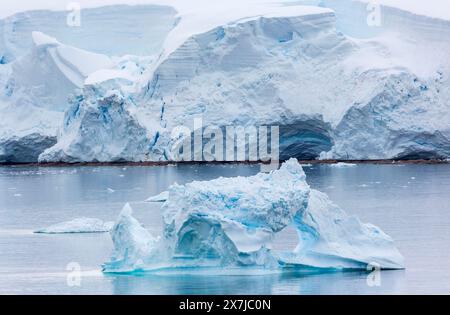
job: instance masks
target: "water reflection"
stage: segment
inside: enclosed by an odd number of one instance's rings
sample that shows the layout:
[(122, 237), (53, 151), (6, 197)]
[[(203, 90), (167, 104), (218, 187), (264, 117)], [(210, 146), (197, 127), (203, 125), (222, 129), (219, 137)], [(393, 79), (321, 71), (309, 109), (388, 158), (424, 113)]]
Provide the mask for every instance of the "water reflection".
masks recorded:
[(158, 276), (151, 275), (131, 276), (124, 275), (108, 276), (112, 281), (114, 294), (128, 295), (139, 294), (173, 294), (204, 295), (208, 294), (227, 295), (233, 294), (244, 295), (282, 295), (352, 294), (386, 294), (403, 292), (405, 284), (405, 271), (385, 271), (380, 274), (380, 286), (372, 286), (367, 285), (368, 272), (344, 272), (322, 273), (304, 275), (299, 273), (293, 273), (257, 276), (194, 276), (190, 275)]

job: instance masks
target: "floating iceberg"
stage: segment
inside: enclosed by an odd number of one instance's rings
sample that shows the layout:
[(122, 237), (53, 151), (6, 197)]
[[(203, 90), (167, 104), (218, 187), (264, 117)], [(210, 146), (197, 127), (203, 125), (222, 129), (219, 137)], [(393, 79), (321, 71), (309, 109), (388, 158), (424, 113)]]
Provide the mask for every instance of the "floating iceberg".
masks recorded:
[(341, 163), (331, 164), (331, 167), (336, 168), (348, 168), (357, 166), (358, 165), (353, 163), (349, 163), (339, 162)]
[[(111, 232), (115, 248), (112, 260), (103, 266), (105, 273), (144, 271), (153, 272), (191, 268), (217, 268), (221, 270), (253, 270), (258, 269), (277, 271), (295, 268), (307, 270), (313, 268), (338, 270), (353, 269), (366, 270), (368, 265), (379, 266), (383, 269), (400, 269), (404, 267), (403, 257), (395, 247), (392, 239), (375, 226), (361, 223), (357, 218), (348, 216), (344, 211), (330, 201), (326, 195), (309, 187), (304, 171), (296, 159), (291, 159), (278, 170), (268, 174), (262, 173), (252, 177), (221, 178), (207, 182), (194, 182), (181, 186), (175, 184), (169, 188), (169, 197), (163, 205), (164, 234), (159, 238), (154, 237), (133, 218), (131, 208), (127, 204)], [(294, 251), (280, 251), (271, 247), (276, 234), (289, 227), (294, 227), (298, 234), (298, 245)]]
[(165, 202), (169, 197), (169, 192), (167, 191), (165, 191), (155, 196), (153, 196), (147, 199), (146, 202), (152, 203)]
[(42, 234), (61, 234), (84, 233), (100, 233), (109, 232), (112, 228), (114, 224), (113, 222), (103, 222), (102, 220), (90, 218), (79, 218), (71, 221), (59, 223), (43, 229), (35, 231), (35, 233)]

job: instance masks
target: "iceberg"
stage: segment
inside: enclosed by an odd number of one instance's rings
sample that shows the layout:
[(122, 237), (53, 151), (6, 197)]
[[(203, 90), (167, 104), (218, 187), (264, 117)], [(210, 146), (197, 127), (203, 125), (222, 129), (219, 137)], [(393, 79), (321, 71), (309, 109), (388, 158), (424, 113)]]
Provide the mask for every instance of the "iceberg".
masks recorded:
[(349, 168), (357, 166), (357, 164), (352, 163), (348, 163), (340, 162), (339, 163), (331, 164), (331, 167), (336, 168)]
[[(152, 236), (132, 215), (133, 211), (130, 205), (127, 203), (121, 212), (111, 231), (112, 238), (114, 245), (114, 251), (112, 261), (106, 264), (110, 270), (136, 271), (143, 268), (143, 258), (147, 256), (147, 260), (152, 255), (157, 255), (156, 245), (159, 241), (159, 239)], [(152, 257), (156, 260), (156, 256)]]
[[(386, 269), (404, 269), (404, 259), (395, 246), (393, 240), (376, 226), (362, 223), (356, 218), (348, 215), (340, 208), (332, 203), (325, 194), (310, 188), (306, 181), (306, 175), (296, 159), (291, 159), (282, 165), (279, 170), (268, 173), (261, 173), (251, 177), (221, 178), (206, 182), (194, 182), (184, 185), (174, 185), (169, 188), (169, 196), (162, 206), (164, 229), (161, 237), (154, 237), (133, 217), (131, 207), (127, 204), (119, 217), (111, 233), (115, 249), (111, 261), (104, 264), (102, 269), (107, 273), (147, 271), (145, 272), (178, 271), (196, 269), (218, 270), (222, 273), (227, 270), (268, 270), (280, 272), (293, 269), (306, 270), (316, 269), (337, 270), (365, 270), (371, 265)], [(272, 244), (276, 234), (289, 227), (294, 227), (298, 235), (298, 245), (294, 251), (279, 251)]]
[(169, 197), (169, 192), (167, 191), (165, 191), (155, 196), (153, 196), (147, 199), (146, 202), (152, 203), (165, 202)]
[(87, 233), (102, 233), (109, 232), (112, 228), (114, 224), (113, 222), (104, 222), (101, 220), (93, 218), (78, 218), (73, 220), (52, 225), (46, 228), (35, 231), (34, 233), (41, 234), (64, 234)]

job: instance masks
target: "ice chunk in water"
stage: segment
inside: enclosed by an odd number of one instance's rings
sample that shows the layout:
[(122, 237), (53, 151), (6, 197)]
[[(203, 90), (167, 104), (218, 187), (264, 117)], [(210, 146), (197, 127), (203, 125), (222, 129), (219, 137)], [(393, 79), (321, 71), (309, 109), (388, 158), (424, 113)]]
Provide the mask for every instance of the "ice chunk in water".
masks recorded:
[[(122, 272), (139, 270), (154, 271), (166, 269), (213, 267), (222, 269), (250, 268), (261, 268), (273, 270), (281, 270), (288, 268), (360, 269), (365, 271), (368, 265), (379, 266), (383, 269), (403, 269), (403, 258), (394, 245), (393, 240), (378, 228), (370, 224), (363, 224), (357, 218), (349, 216), (341, 209), (332, 203), (326, 195), (310, 188), (306, 181), (306, 176), (297, 160), (291, 159), (278, 170), (267, 174), (263, 173), (250, 177), (222, 178), (206, 182), (194, 182), (184, 185), (174, 185), (169, 188), (169, 196), (163, 205), (164, 232), (161, 239), (155, 239), (131, 215), (131, 211), (127, 205), (113, 230), (112, 235), (116, 250), (113, 262), (104, 265), (105, 272)], [(298, 233), (298, 247), (292, 251), (279, 251), (272, 249), (272, 242), (276, 234), (289, 227), (294, 227)]]
[(109, 232), (114, 224), (114, 222), (103, 222), (102, 220), (91, 218), (78, 218), (71, 221), (64, 222), (53, 225), (46, 228), (35, 231), (35, 233), (46, 234), (58, 234), (81, 233), (96, 233)]

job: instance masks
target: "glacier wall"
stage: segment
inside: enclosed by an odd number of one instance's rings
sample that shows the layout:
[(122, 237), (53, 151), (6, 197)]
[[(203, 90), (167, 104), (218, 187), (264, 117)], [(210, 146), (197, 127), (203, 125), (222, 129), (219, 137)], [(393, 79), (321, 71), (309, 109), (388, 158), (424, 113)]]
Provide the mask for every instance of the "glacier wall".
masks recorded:
[(43, 151), (56, 143), (58, 131), (63, 120), (64, 112), (68, 107), (68, 98), (78, 89), (84, 85), (84, 81), (91, 73), (113, 64), (112, 59), (107, 56), (86, 51), (59, 43), (56, 39), (39, 32), (32, 32), (33, 47), (29, 53), (8, 64), (0, 65), (1, 80), (0, 109), (0, 153), (0, 161), (20, 163), (27, 162), (36, 162)]
[[(130, 63), (136, 73), (144, 70), (136, 68), (152, 59), (152, 55), (159, 52), (166, 36), (177, 23), (176, 12), (172, 7), (156, 5), (136, 6), (121, 5), (82, 10), (82, 22), (80, 27), (69, 27), (66, 22), (68, 12), (54, 11), (33, 11), (20, 13), (0, 20), (0, 118), (0, 162), (13, 163), (37, 162), (40, 154), (55, 144), (58, 136), (65, 125), (64, 112), (68, 115), (83, 87), (88, 76), (96, 72), (91, 81), (104, 80), (105, 76), (118, 76), (126, 82), (133, 73), (125, 73), (122, 69), (130, 69)], [(52, 36), (63, 39), (65, 44), (60, 43)], [(112, 148), (116, 138), (110, 138)], [(123, 159), (131, 160), (130, 153)], [(103, 160), (110, 161), (110, 154)], [(92, 151), (101, 151), (94, 147)], [(105, 88), (101, 92), (109, 92)], [(98, 72), (101, 68), (106, 70)], [(128, 55), (139, 55), (143, 57)]]
[(37, 133), (33, 133), (20, 137), (9, 137), (6, 139), (0, 139), (0, 163), (20, 163), (37, 161), (41, 153), (46, 149), (56, 144), (57, 140), (56, 136), (47, 136)]
[[(353, 43), (334, 30), (334, 15), (325, 9), (322, 13), (290, 17), (258, 17), (216, 28), (205, 33), (192, 36), (164, 60), (157, 61), (157, 66), (150, 74), (150, 80), (138, 91), (129, 95), (124, 110), (139, 113), (135, 118), (144, 129), (153, 130), (154, 137), (128, 138), (129, 143), (149, 143), (141, 149), (133, 152), (134, 160), (164, 160), (168, 158), (167, 150), (172, 140), (170, 135), (173, 128), (181, 125), (192, 126), (195, 117), (201, 117), (206, 125), (213, 124), (220, 127), (231, 125), (242, 126), (281, 125), (281, 137), (282, 157), (316, 158), (322, 151), (330, 150), (332, 143), (332, 123), (336, 122), (336, 116), (344, 115), (348, 96), (338, 90), (346, 89), (351, 90), (357, 81), (349, 75), (344, 88), (339, 82), (330, 81), (329, 77), (341, 76), (341, 69), (334, 59), (345, 60), (345, 55), (354, 49)], [(79, 143), (83, 142), (78, 124), (68, 125), (57, 146), (46, 151), (41, 157), (41, 161), (59, 160), (68, 151), (71, 157), (63, 160), (86, 160), (87, 153), (71, 148), (80, 148)], [(103, 123), (99, 119), (84, 128), (96, 128), (98, 133), (102, 133)], [(337, 99), (334, 110), (324, 111), (324, 104), (331, 99)], [(124, 156), (91, 157), (87, 160), (113, 160)], [(316, 93), (318, 81), (328, 87), (324, 93)], [(328, 75), (324, 76), (317, 75), (318, 67)], [(149, 74), (144, 72), (143, 79)], [(302, 90), (306, 93), (295, 93)], [(75, 132), (78, 136), (72, 137)]]
[[(60, 34), (69, 43), (109, 56), (124, 53), (123, 49), (130, 47), (129, 53), (142, 56), (109, 57), (111, 62), (96, 71), (89, 71), (75, 80), (72, 71), (64, 71), (54, 63), (62, 58), (46, 55), (50, 62), (28, 67), (24, 63), (39, 59), (39, 53), (24, 54), (28, 44), (16, 49), (17, 60), (0, 66), (4, 96), (0, 102), (0, 111), (4, 113), (11, 108), (11, 93), (15, 84), (24, 86), (21, 99), (47, 91), (48, 99), (43, 97), (32, 106), (44, 107), (59, 117), (52, 125), (50, 136), (57, 137), (57, 143), (40, 154), (40, 162), (133, 161), (166, 161), (172, 159), (169, 149), (174, 142), (171, 132), (179, 126), (193, 127), (195, 118), (202, 118), (204, 125), (225, 126), (280, 126), (281, 159), (292, 157), (304, 159), (446, 159), (450, 157), (449, 59), (450, 43), (450, 21), (406, 11), (385, 5), (381, 6), (381, 25), (367, 26), (367, 2), (343, 0), (307, 0), (264, 6), (252, 5), (246, 15), (224, 5), (217, 6), (217, 18), (204, 15), (207, 10), (178, 12), (168, 7), (126, 7), (124, 23), (135, 14), (160, 16), (164, 23), (149, 28), (149, 37), (140, 44), (127, 42), (127, 37), (117, 50), (102, 40), (96, 44), (71, 34)], [(118, 14), (119, 8), (111, 7), (87, 11), (109, 22)], [(84, 64), (98, 64), (85, 54), (76, 54), (76, 58), (68, 57), (78, 70)], [(27, 83), (31, 73), (48, 73), (48, 78)], [(0, 125), (0, 138), (7, 140), (15, 133)], [(138, 24), (135, 29), (125, 28), (126, 33), (140, 34), (142, 25)], [(51, 82), (66, 82), (61, 89), (54, 89)], [(29, 131), (40, 126), (42, 119), (28, 127)], [(28, 23), (21, 34), (26, 32), (34, 25)], [(151, 23), (144, 16), (142, 23)], [(151, 41), (153, 49), (146, 46)]]

